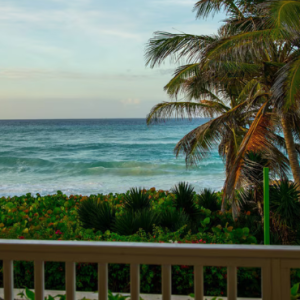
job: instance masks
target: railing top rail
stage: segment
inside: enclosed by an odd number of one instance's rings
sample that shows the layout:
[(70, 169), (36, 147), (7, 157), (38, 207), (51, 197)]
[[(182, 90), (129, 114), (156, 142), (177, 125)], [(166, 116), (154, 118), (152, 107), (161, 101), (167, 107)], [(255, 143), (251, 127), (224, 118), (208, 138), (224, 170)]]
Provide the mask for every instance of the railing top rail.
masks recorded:
[(87, 255), (90, 254), (117, 256), (134, 256), (134, 255), (167, 257), (174, 256), (194, 257), (225, 258), (261, 258), (300, 259), (300, 246), (275, 246), (253, 245), (246, 245), (196, 244), (157, 243), (139, 243), (117, 242), (103, 242), (71, 241), (52, 241), (30, 240), (0, 240), (0, 259), (5, 254), (11, 253), (11, 255), (23, 254), (27, 253), (52, 254), (58, 253), (67, 255), (68, 254), (78, 255), (83, 254)]

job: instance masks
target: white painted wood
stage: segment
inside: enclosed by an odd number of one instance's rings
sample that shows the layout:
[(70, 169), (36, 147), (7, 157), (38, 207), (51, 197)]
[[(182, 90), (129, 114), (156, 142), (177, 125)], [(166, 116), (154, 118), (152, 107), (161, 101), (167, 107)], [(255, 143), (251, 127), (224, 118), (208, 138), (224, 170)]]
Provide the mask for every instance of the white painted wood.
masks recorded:
[(108, 264), (106, 263), (102, 264), (98, 264), (98, 300), (107, 300), (108, 298)]
[(13, 291), (14, 287), (13, 266), (13, 261), (11, 260), (4, 260), (3, 263), (3, 271), (4, 289), (4, 299), (7, 300), (14, 300), (14, 295)]
[(237, 267), (233, 266), (231, 266), (227, 268), (227, 286), (228, 300), (236, 300), (237, 298)]
[(76, 298), (76, 271), (75, 266), (76, 266), (74, 262), (66, 262), (66, 299), (69, 300), (75, 300)]
[(139, 300), (140, 296), (140, 265), (138, 264), (131, 264), (130, 267), (130, 284), (131, 300)]
[(197, 266), (194, 266), (194, 286), (195, 300), (203, 300), (204, 294), (204, 281), (203, 266), (199, 265), (195, 265)]
[(271, 261), (269, 260), (265, 260), (264, 264), (261, 269), (262, 277), (262, 299), (265, 300), (274, 300), (271, 298), (272, 292), (272, 285), (271, 266)]
[(162, 265), (162, 300), (171, 300), (172, 290), (172, 278), (171, 265)]
[(44, 300), (44, 262), (42, 261), (35, 261), (34, 264), (34, 280), (35, 296), (35, 300)]

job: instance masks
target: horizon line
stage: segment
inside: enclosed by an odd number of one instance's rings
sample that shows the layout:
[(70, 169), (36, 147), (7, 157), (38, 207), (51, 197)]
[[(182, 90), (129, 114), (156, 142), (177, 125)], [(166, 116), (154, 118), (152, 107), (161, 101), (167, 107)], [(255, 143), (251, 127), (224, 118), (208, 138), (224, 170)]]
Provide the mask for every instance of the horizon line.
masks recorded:
[[(33, 120), (37, 121), (48, 120), (114, 120), (133, 119), (137, 119), (141, 120), (142, 119), (146, 119), (146, 117), (142, 118), (143, 117), (137, 118), (130, 118), (122, 117), (124, 118), (119, 118), (115, 117), (117, 118), (51, 118), (37, 119), (33, 118), (29, 119), (0, 119), (0, 121), (29, 121)], [(177, 118), (173, 117), (175, 118), (170, 118), (164, 121), (173, 120), (183, 120), (181, 119), (189, 120), (189, 118)], [(193, 118), (193, 120), (196, 119), (209, 119), (211, 118), (198, 117), (197, 118)]]

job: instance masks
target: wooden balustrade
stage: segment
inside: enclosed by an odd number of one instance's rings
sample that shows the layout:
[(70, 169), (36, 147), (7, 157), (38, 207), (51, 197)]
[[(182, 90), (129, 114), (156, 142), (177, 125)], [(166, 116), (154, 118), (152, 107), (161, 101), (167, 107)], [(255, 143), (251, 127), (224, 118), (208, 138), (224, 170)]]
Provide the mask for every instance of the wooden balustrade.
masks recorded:
[(147, 264), (162, 265), (162, 300), (171, 300), (172, 288), (172, 265), (189, 265), (194, 266), (194, 276), (195, 300), (204, 300), (203, 266), (221, 266), (227, 267), (228, 300), (237, 300), (237, 267), (257, 267), (262, 269), (262, 300), (285, 300), (290, 299), (290, 268), (300, 268), (300, 246), (262, 246), (240, 245), (214, 245), (180, 244), (132, 243), (108, 242), (47, 241), (11, 240), (0, 240), (0, 260), (3, 260), (4, 284), (4, 294), (5, 300), (13, 300), (13, 260), (20, 260), (34, 261), (34, 280), (36, 300), (44, 300), (44, 261), (61, 261), (66, 263), (66, 290), (67, 300), (75, 300), (76, 290), (76, 273), (75, 262), (83, 262), (98, 263), (98, 300), (106, 300), (108, 293), (108, 263), (130, 264), (130, 272), (131, 300), (139, 300), (140, 286), (140, 264)]

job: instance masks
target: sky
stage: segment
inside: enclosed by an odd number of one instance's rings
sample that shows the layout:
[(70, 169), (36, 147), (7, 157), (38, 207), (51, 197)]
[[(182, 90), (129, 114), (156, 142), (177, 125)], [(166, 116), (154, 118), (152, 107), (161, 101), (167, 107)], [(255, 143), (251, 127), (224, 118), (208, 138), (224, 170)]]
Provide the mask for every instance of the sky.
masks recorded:
[(0, 119), (51, 119), (74, 118), (144, 118), (153, 106), (160, 102), (169, 100), (162, 87), (170, 80), (176, 66), (167, 62), (159, 68), (146, 67), (144, 54), (147, 41), (152, 37), (155, 31), (165, 31), (174, 33), (211, 34), (216, 33), (224, 16), (220, 15), (204, 20), (196, 20), (193, 8), (196, 1), (185, 0), (15, 0), (1, 0), (0, 5)]

